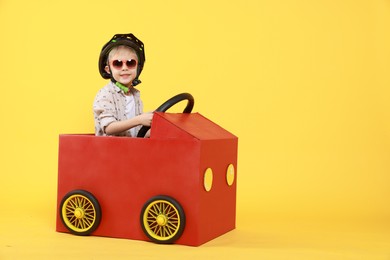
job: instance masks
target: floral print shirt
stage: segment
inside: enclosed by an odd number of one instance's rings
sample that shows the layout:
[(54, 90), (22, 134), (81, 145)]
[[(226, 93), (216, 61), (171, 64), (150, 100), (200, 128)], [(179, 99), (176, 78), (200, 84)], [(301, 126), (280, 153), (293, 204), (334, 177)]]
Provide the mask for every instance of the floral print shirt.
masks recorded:
[[(124, 92), (111, 81), (107, 85), (98, 91), (93, 104), (94, 119), (95, 125), (95, 136), (108, 136), (105, 132), (105, 127), (112, 123), (112, 122), (125, 120), (127, 119), (126, 112), (126, 98)], [(134, 97), (135, 105), (135, 116), (140, 115), (143, 111), (143, 104), (140, 98), (140, 91), (134, 88), (131, 88), (131, 92)], [(116, 135), (117, 136), (132, 136), (130, 130), (129, 130)], [(137, 134), (141, 126), (137, 126), (135, 131)]]

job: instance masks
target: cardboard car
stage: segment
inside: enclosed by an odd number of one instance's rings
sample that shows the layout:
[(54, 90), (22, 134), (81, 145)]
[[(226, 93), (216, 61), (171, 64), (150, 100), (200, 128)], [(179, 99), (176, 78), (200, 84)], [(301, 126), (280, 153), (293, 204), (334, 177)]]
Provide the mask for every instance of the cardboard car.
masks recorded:
[[(64, 134), (59, 136), (58, 185), (56, 231), (78, 235), (90, 235), (150, 241), (158, 243), (173, 243), (192, 246), (198, 246), (234, 229), (236, 220), (237, 160), (238, 138), (215, 123), (198, 113), (190, 113), (187, 106), (185, 113), (173, 113), (155, 112), (153, 119), (150, 138), (138, 138), (103, 136), (96, 136), (92, 134)], [(185, 95), (189, 101), (192, 96)]]

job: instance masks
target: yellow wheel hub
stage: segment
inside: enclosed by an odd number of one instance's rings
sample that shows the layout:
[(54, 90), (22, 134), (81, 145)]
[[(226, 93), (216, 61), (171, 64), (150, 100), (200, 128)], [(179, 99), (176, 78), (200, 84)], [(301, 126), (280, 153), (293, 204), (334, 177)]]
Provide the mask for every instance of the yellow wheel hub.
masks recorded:
[(85, 215), (83, 209), (79, 208), (76, 208), (74, 212), (74, 216), (78, 219), (82, 219), (84, 216)]
[(164, 226), (166, 225), (168, 220), (167, 220), (166, 216), (165, 216), (161, 214), (157, 216), (156, 221), (159, 226)]

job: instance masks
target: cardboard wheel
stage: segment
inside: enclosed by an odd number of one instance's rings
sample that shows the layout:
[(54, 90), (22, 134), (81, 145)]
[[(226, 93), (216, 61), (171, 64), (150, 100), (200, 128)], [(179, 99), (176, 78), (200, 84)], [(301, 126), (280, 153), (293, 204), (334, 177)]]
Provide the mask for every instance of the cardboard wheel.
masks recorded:
[(99, 204), (96, 198), (90, 193), (86, 191), (82, 190), (74, 190), (65, 195), (62, 200), (59, 208), (60, 212), (61, 219), (63, 223), (70, 232), (76, 235), (88, 235), (95, 231), (100, 223), (101, 219), (101, 209)]
[(170, 197), (161, 195), (152, 198), (146, 202), (142, 209), (140, 218), (141, 222), (141, 226), (144, 232), (148, 238), (154, 242), (162, 244), (167, 244), (172, 243), (181, 237), (184, 230), (185, 224), (185, 215), (183, 210), (181, 206), (177, 201)]

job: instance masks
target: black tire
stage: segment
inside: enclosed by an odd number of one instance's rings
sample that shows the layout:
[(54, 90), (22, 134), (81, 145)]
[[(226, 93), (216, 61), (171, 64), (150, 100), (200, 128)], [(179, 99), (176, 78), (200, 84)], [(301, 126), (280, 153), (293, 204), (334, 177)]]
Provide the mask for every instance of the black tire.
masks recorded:
[(73, 234), (81, 236), (89, 235), (96, 230), (100, 223), (102, 214), (100, 206), (96, 198), (92, 194), (87, 191), (83, 190), (75, 190), (66, 194), (63, 198), (60, 204), (59, 212), (63, 223), (68, 230)]
[(184, 211), (180, 204), (174, 199), (168, 196), (160, 195), (152, 198), (147, 201), (144, 205), (141, 211), (140, 220), (141, 226), (146, 236), (152, 241), (161, 244), (169, 244), (173, 243), (180, 238), (184, 230), (186, 221)]

